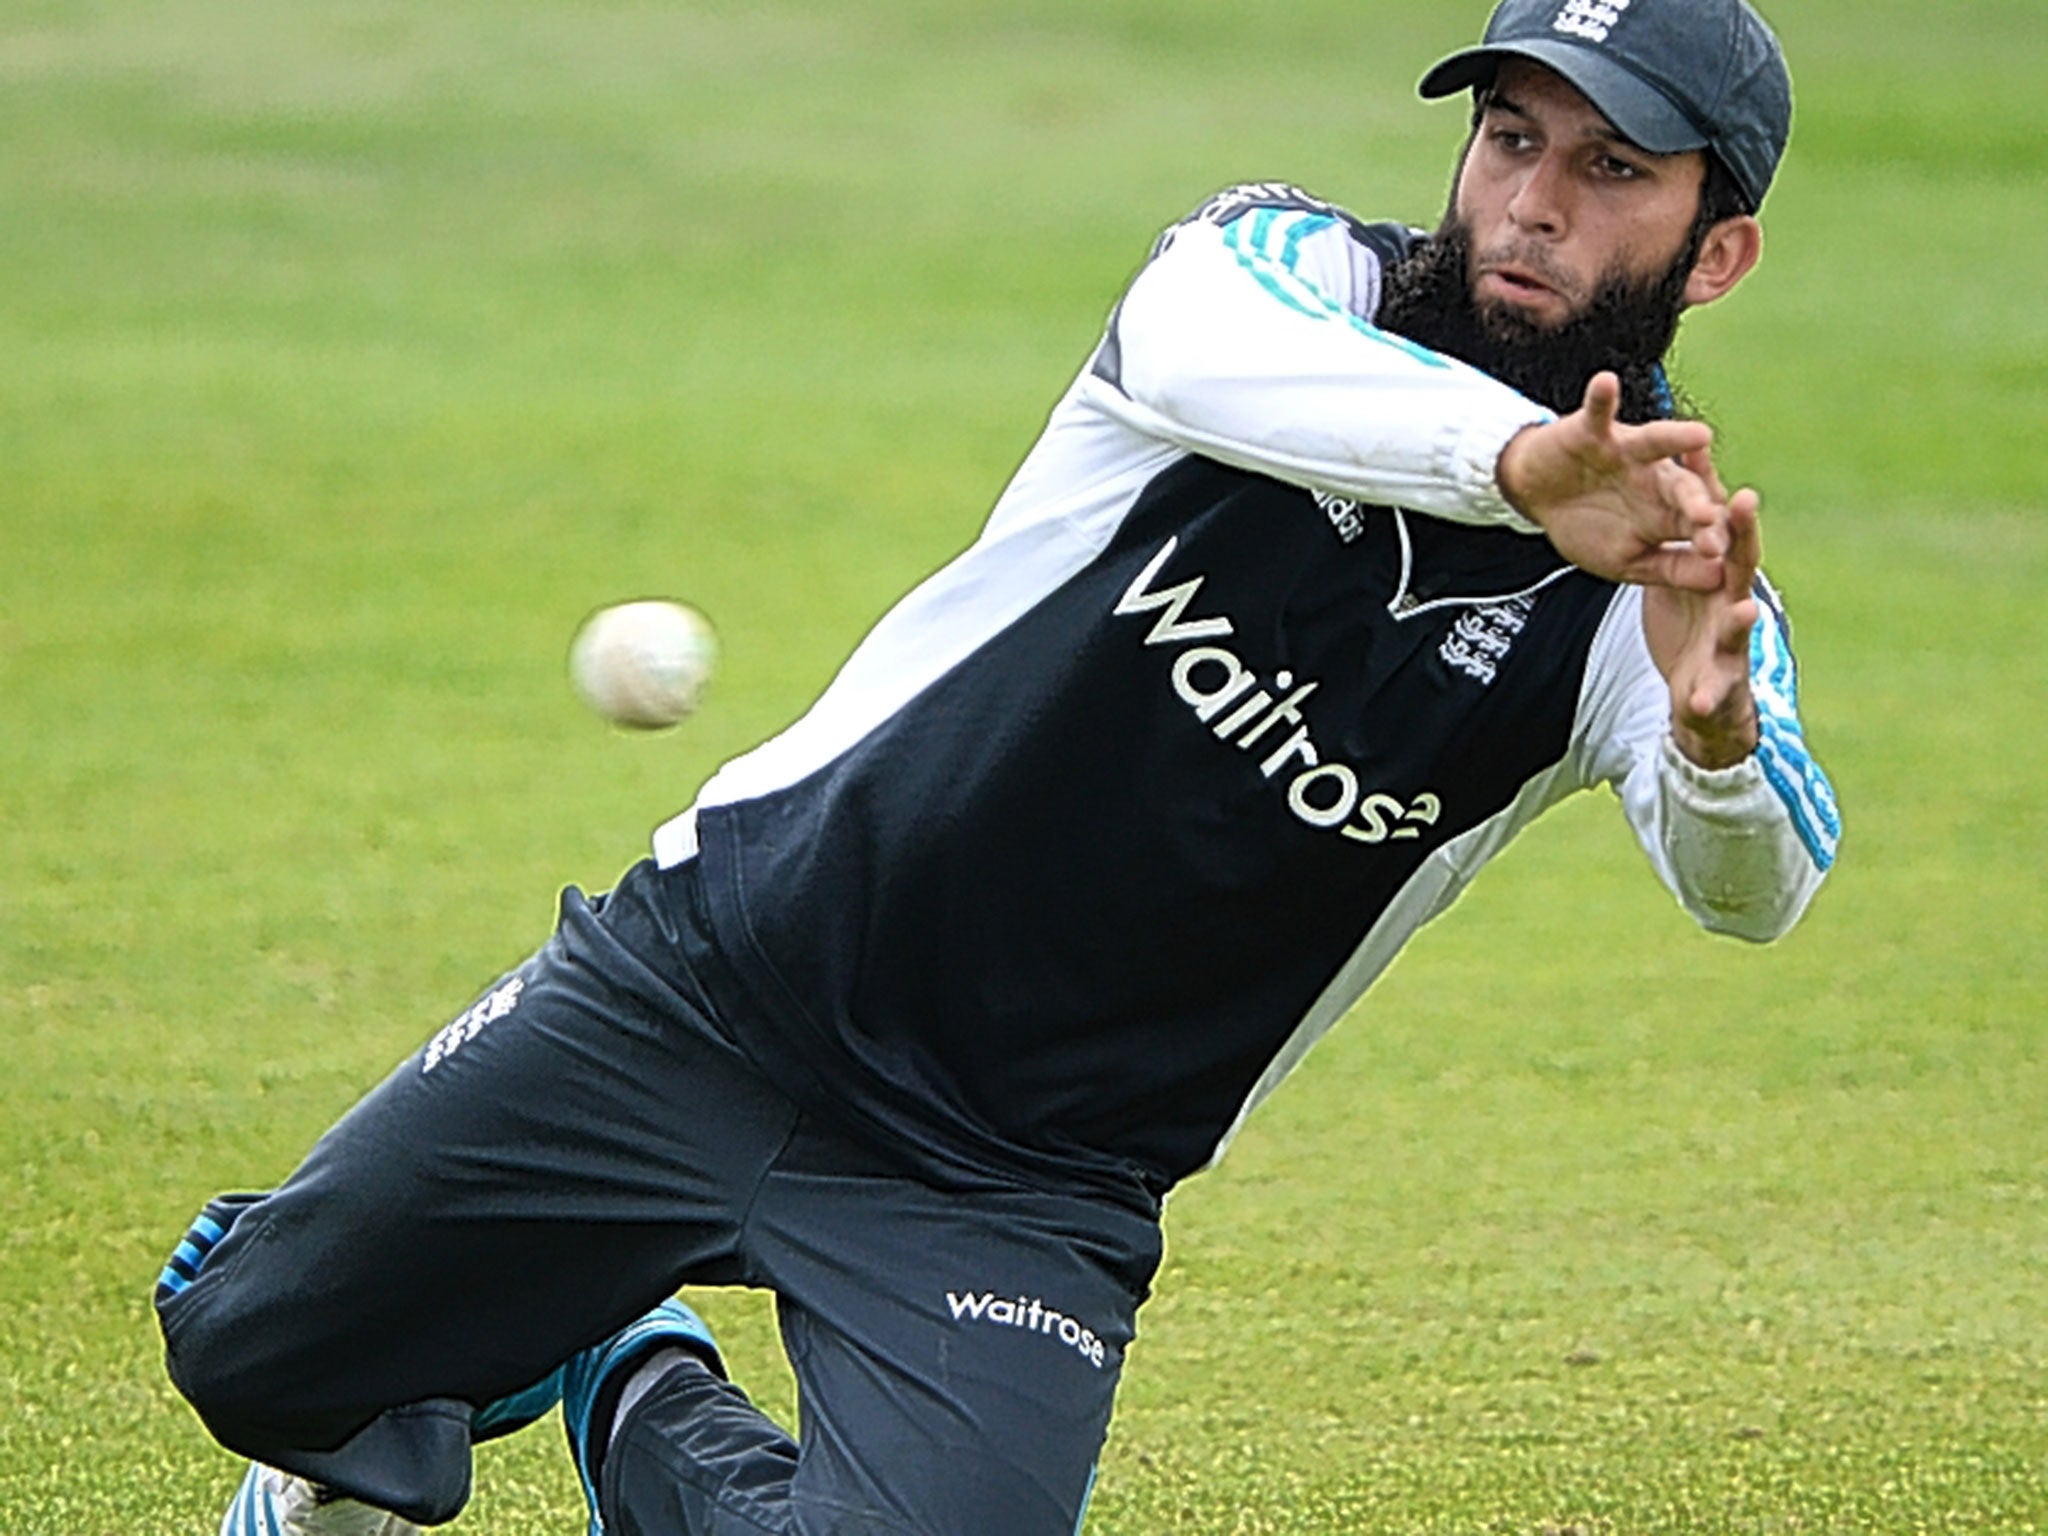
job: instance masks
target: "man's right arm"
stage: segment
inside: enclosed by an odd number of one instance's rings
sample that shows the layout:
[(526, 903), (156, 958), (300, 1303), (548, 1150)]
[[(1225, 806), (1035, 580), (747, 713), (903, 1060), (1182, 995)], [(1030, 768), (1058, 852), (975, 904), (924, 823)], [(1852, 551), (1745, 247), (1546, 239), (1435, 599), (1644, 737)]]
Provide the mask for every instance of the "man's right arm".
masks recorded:
[(1305, 487), (1466, 523), (1510, 526), (1533, 536), (1538, 530), (1508, 503), (1495, 476), (1501, 451), (1522, 429), (1551, 420), (1554, 414), (1478, 371), (1376, 327), (1366, 318), (1377, 306), (1378, 256), (1356, 251), (1345, 219), (1304, 197), (1295, 205), (1223, 204), (1172, 229), (1126, 291), (1092, 369), (1089, 396), (1101, 409), (1134, 429), (1210, 458)]
[(1360, 248), (1345, 216), (1303, 197), (1226, 202), (1170, 231), (1125, 295), (1083, 388), (1094, 405), (1133, 429), (1213, 459), (1305, 487), (1457, 521), (1546, 534), (1567, 558), (1608, 579), (1710, 585), (1720, 573), (1663, 547), (1713, 526), (1696, 478), (1659, 461), (1694, 448), (1709, 429), (1689, 422), (1624, 427), (1590, 403), (1564, 420), (1478, 370), (1374, 326), (1380, 258)]

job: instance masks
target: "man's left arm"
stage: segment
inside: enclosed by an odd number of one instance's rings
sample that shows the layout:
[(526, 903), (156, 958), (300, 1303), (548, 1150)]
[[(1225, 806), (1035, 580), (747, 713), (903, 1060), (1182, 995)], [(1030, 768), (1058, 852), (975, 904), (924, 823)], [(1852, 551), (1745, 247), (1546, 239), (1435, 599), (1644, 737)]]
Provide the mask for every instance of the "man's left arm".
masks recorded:
[(1660, 875), (1689, 913), (1708, 929), (1760, 942), (1778, 938), (1796, 923), (1833, 863), (1841, 829), (1832, 789), (1807, 747), (1798, 712), (1796, 676), (1783, 609), (1758, 570), (1760, 544), (1755, 496), (1745, 490), (1730, 500), (1726, 580), (1706, 594), (1654, 587), (1624, 591), (1595, 650), (1582, 717), (1595, 776), (1613, 780), (1633, 827)]

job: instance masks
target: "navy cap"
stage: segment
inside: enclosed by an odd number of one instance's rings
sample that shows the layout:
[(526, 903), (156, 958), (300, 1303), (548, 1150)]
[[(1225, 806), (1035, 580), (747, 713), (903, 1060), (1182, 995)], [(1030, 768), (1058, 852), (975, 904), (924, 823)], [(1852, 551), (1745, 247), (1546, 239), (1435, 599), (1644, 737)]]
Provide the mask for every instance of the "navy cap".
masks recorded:
[(1489, 22), (1481, 45), (1455, 53), (1434, 66), (1420, 82), (1420, 94), (1433, 98), (1490, 83), (1504, 58), (1525, 58), (1550, 68), (1579, 90), (1625, 137), (1646, 151), (1663, 155), (1705, 148), (1720, 158), (1754, 207), (1761, 205), (1790, 135), (1791, 85), (1781, 47), (1768, 25), (1745, 0), (1502, 0)]

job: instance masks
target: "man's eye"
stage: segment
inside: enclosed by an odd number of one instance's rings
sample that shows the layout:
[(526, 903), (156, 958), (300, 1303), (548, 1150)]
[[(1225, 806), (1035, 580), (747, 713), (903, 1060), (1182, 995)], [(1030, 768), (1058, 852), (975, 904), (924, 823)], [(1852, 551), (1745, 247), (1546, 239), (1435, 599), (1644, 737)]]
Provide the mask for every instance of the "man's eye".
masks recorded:
[(1626, 180), (1634, 178), (1641, 174), (1640, 169), (1632, 163), (1613, 156), (1604, 156), (1600, 162), (1601, 172), (1612, 179)]

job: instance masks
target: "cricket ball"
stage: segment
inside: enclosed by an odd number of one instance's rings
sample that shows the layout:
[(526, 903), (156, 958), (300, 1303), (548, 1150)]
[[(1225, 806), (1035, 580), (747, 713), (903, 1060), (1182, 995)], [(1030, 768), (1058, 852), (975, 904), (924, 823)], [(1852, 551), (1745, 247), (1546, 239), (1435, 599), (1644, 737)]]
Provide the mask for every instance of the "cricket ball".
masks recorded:
[(605, 607), (592, 614), (577, 632), (569, 653), (569, 675), (578, 694), (593, 711), (617, 726), (637, 730), (658, 730), (676, 725), (693, 712), (716, 663), (717, 641), (709, 620), (689, 605), (669, 600), (645, 599)]

